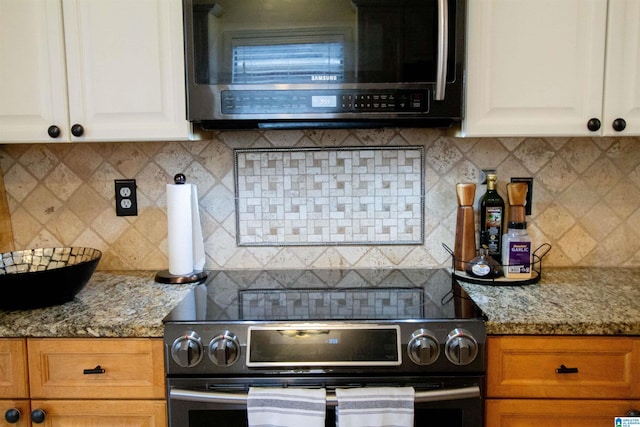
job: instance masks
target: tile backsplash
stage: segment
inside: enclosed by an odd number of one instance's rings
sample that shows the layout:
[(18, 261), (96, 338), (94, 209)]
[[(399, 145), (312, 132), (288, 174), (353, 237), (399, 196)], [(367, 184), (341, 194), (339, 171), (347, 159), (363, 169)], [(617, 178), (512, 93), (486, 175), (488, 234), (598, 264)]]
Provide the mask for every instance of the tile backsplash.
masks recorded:
[[(506, 198), (506, 184), (511, 177), (534, 177), (532, 216), (527, 219), (534, 244), (549, 243), (553, 248), (543, 261), (547, 266), (640, 266), (640, 138), (509, 138), (465, 139), (449, 137), (439, 129), (376, 129), (372, 130), (230, 131), (212, 133), (207, 140), (186, 142), (91, 143), (75, 144), (9, 144), (0, 146), (0, 158), (17, 249), (45, 246), (71, 245), (96, 247), (104, 252), (99, 270), (157, 270), (167, 268), (165, 184), (171, 182), (176, 173), (182, 172), (198, 187), (208, 269), (231, 268), (416, 267), (449, 267), (450, 259), (442, 244), (453, 246), (456, 215), (455, 182), (479, 182), (482, 169), (496, 169), (499, 178), (498, 191)], [(234, 149), (262, 149), (348, 147), (385, 147), (424, 148), (424, 243), (409, 245), (345, 245), (264, 246), (240, 245), (247, 236), (237, 234), (237, 230)], [(115, 213), (114, 179), (136, 178), (138, 189), (138, 217), (117, 217)], [(485, 187), (478, 184), (476, 200), (484, 193)]]

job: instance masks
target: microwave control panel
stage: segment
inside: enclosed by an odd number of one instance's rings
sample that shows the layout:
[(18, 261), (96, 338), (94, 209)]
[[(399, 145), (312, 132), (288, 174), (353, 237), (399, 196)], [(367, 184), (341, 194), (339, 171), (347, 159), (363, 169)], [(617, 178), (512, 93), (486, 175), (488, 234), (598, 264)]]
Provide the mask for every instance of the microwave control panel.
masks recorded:
[(348, 90), (225, 90), (221, 92), (221, 109), (223, 114), (235, 115), (240, 114), (298, 114), (321, 113), (427, 113), (429, 109), (429, 99), (427, 90)]

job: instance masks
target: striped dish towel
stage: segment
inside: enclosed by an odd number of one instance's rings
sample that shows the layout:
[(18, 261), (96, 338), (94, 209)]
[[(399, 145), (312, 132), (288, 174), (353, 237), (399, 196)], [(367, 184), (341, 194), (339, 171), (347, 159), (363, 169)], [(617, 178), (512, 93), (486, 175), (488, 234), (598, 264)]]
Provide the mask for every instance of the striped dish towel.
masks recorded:
[(247, 401), (248, 427), (325, 427), (326, 402), (326, 389), (252, 387), (249, 391)]
[(336, 389), (336, 394), (338, 402), (337, 413), (337, 426), (342, 427), (414, 427), (414, 398), (415, 392), (412, 387), (372, 387), (368, 388)]

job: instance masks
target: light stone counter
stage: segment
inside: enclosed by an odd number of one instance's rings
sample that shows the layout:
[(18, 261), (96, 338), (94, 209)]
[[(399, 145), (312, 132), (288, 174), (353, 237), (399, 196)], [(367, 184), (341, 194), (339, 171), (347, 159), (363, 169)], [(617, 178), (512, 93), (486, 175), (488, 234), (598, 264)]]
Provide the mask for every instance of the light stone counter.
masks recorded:
[[(584, 268), (546, 268), (539, 283), (525, 286), (492, 286), (461, 283), (461, 285), (487, 316), (486, 326), (488, 334), (582, 335), (640, 335), (640, 269), (610, 268), (606, 269)], [(0, 311), (0, 337), (163, 337), (163, 319), (194, 285), (165, 285), (154, 282), (155, 272), (124, 271), (118, 272), (106, 272), (98, 271), (74, 300), (65, 304), (41, 309), (18, 311)]]
[(532, 285), (520, 286), (494, 286), (460, 283), (463, 288), (487, 316), (486, 328), (488, 334), (575, 335), (640, 335), (640, 268), (548, 268), (543, 270), (540, 282)]
[(78, 293), (73, 301), (60, 305), (39, 309), (16, 311), (0, 311), (0, 337), (163, 337), (163, 319), (194, 285), (173, 285), (159, 284), (154, 281), (155, 272), (138, 272), (134, 271), (110, 272), (96, 271), (84, 288)]

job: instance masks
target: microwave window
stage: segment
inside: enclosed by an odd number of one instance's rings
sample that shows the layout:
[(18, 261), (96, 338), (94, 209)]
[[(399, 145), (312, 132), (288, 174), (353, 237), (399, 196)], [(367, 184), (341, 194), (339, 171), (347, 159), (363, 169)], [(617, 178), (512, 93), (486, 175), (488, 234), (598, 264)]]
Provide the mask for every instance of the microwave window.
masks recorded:
[(305, 41), (274, 40), (270, 43), (266, 43), (260, 38), (253, 39), (251, 44), (233, 43), (231, 83), (236, 84), (305, 83), (319, 79), (324, 82), (329, 81), (344, 82), (344, 40), (332, 41), (320, 38), (317, 42), (310, 37)]
[[(436, 78), (438, 15), (438, 2), (434, 0), (274, 0), (193, 0), (192, 23), (190, 59), (196, 83), (213, 85), (326, 84), (419, 82), (433, 83)], [(454, 49), (455, 0), (449, 0), (449, 46)], [(453, 80), (455, 75), (455, 56), (450, 54), (447, 81)]]

